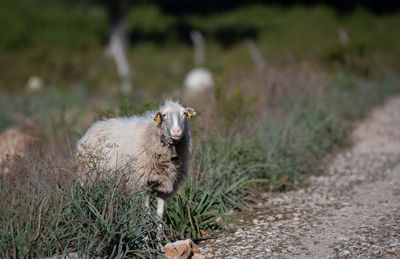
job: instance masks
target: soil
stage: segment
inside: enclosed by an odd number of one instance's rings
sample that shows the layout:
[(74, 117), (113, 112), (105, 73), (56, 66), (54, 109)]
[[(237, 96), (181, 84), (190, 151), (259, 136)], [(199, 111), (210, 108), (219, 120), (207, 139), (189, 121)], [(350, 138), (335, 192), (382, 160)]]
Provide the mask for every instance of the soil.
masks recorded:
[(262, 207), (244, 215), (237, 215), (237, 219), (231, 226), (233, 231), (219, 233), (216, 238), (210, 239), (198, 245), (200, 252), (218, 258), (400, 258), (400, 95), (389, 100), (383, 105), (374, 109), (366, 119), (357, 125), (352, 133), (352, 147), (335, 155), (322, 174), (317, 176), (310, 176), (303, 187), (293, 191), (282, 193), (265, 193), (266, 200)]

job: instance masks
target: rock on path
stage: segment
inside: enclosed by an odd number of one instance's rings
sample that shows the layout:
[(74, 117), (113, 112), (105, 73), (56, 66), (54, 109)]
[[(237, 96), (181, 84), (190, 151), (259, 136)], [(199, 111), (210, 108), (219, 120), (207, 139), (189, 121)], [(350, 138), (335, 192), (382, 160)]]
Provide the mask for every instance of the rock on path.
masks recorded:
[(283, 193), (271, 193), (264, 209), (256, 210), (253, 214), (242, 217), (233, 233), (221, 233), (218, 237), (199, 244), (199, 249), (202, 254), (212, 253), (215, 258), (380, 258), (400, 258), (400, 96), (390, 100), (384, 105), (373, 110), (368, 118), (357, 126), (352, 135), (354, 145), (351, 149), (337, 155), (328, 167), (323, 175), (309, 177), (307, 187), (294, 191)]

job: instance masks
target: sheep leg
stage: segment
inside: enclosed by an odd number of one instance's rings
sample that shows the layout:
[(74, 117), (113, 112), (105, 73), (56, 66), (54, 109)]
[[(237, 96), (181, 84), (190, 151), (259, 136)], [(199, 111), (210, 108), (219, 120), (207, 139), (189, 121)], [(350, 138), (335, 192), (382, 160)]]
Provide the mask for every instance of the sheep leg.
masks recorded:
[(163, 226), (162, 221), (164, 210), (164, 208), (165, 200), (161, 198), (157, 198), (157, 213), (159, 217), (160, 223), (159, 222), (158, 228), (157, 239), (161, 240), (161, 233), (163, 233)]
[(150, 198), (149, 194), (146, 194), (145, 199), (145, 204), (146, 208), (149, 208), (150, 206)]
[(160, 198), (157, 198), (157, 213), (161, 221), (163, 219), (164, 207), (164, 203), (165, 203), (164, 199)]

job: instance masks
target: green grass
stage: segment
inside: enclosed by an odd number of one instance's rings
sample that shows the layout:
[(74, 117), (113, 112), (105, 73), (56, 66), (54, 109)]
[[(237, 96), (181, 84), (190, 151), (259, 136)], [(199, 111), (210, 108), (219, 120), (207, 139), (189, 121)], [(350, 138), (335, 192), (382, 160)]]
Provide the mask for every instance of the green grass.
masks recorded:
[(1, 197), (0, 212), (0, 256), (4, 258), (13, 257), (21, 258), (28, 257), (34, 258), (73, 253), (78, 253), (80, 257), (106, 256), (110, 258), (116, 258), (131, 257), (140, 254), (148, 256), (157, 256), (158, 252), (157, 226), (158, 222), (156, 215), (151, 211), (143, 208), (144, 200), (144, 195), (132, 191), (124, 187), (124, 183), (119, 175), (102, 177), (93, 182), (85, 182), (82, 186), (71, 174), (72, 172), (55, 167), (51, 161), (51, 157), (20, 160), (11, 165), (12, 175), (1, 175), (0, 192)]
[[(198, 156), (195, 161), (196, 165), (189, 180), (178, 192), (168, 204), (166, 214), (166, 223), (169, 227), (169, 234), (174, 237), (182, 239), (186, 237), (199, 238), (206, 236), (205, 232), (212, 230), (215, 226), (215, 220), (217, 216), (224, 216), (229, 209), (236, 208), (244, 208), (247, 199), (250, 192), (249, 185), (251, 178), (248, 174), (251, 168), (234, 159), (236, 156), (245, 159), (236, 153), (241, 151), (245, 148), (237, 142), (221, 140), (216, 140), (215, 142), (209, 143), (205, 143), (198, 147)], [(228, 153), (221, 151), (232, 144), (235, 145)]]

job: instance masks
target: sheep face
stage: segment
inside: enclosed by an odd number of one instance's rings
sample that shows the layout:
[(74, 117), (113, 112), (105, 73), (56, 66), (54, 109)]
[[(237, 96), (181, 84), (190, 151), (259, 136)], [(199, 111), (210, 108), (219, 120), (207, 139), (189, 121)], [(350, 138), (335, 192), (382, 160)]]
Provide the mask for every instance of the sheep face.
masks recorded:
[(189, 121), (190, 117), (196, 116), (196, 111), (192, 108), (186, 108), (176, 102), (169, 101), (156, 113), (154, 118), (155, 122), (159, 124), (159, 126), (166, 136), (169, 136), (172, 140), (176, 142), (182, 140), (185, 136), (187, 129), (189, 126)]

